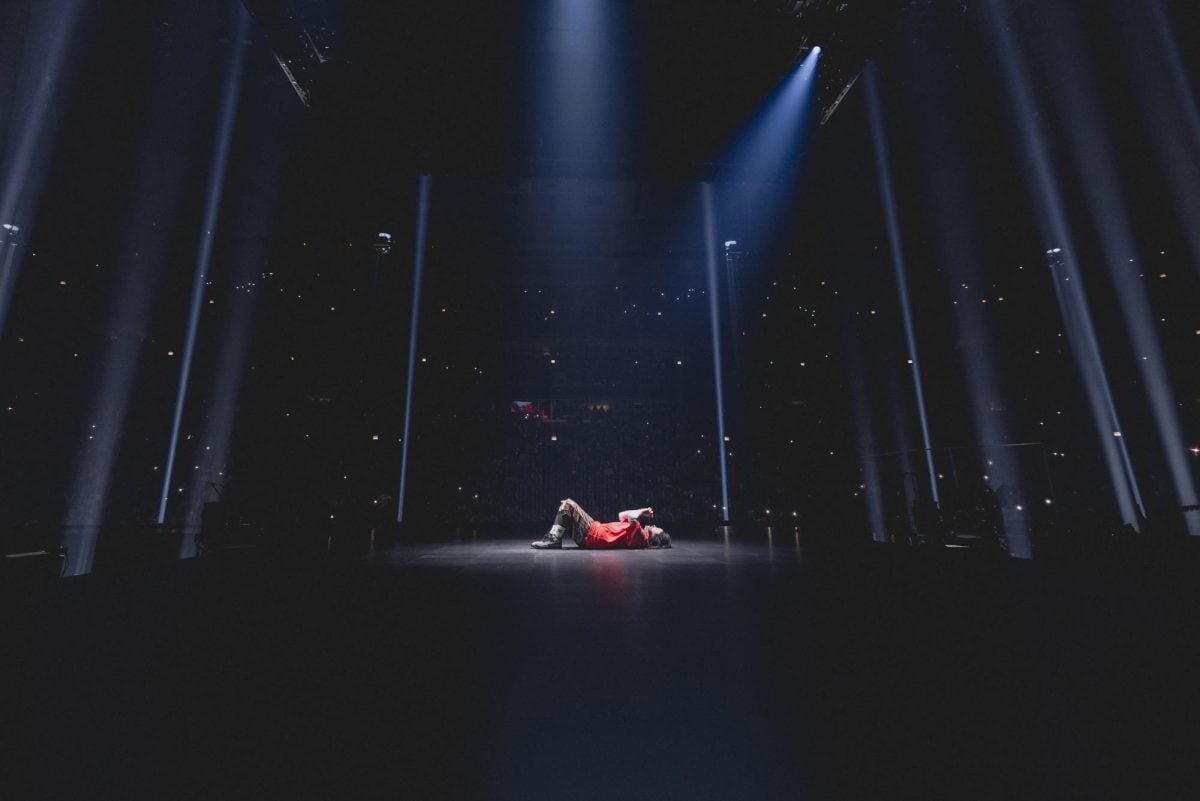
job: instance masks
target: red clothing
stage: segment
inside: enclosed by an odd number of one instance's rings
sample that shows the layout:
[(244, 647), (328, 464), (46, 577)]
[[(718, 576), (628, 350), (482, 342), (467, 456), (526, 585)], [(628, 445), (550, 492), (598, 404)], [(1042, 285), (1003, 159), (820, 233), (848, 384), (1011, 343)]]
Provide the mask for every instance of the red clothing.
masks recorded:
[(635, 520), (621, 522), (603, 523), (596, 521), (592, 522), (585, 541), (585, 547), (598, 549), (613, 548), (640, 548), (648, 546), (648, 535), (645, 529)]

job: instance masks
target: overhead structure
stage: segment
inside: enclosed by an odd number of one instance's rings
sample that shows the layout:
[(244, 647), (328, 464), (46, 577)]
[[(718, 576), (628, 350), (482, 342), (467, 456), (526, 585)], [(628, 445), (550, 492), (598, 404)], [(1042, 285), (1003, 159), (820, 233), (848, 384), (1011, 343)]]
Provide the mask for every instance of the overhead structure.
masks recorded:
[(337, 48), (337, 20), (332, 3), (322, 0), (314, 2), (301, 2), (270, 0), (246, 0), (245, 5), (255, 20), (268, 34), (277, 62), (304, 106), (312, 107), (314, 93), (329, 69), (325, 65), (332, 61)]
[(818, 91), (819, 124), (826, 124), (858, 81), (867, 62), (875, 52), (885, 33), (895, 21), (900, 10), (912, 0), (764, 0), (751, 0), (752, 4), (764, 6), (773, 10), (783, 18), (787, 18), (799, 38), (796, 59), (801, 60), (814, 45), (822, 48), (824, 56)]
[(698, 5), (669, 0), (607, 1), (596, 5), (624, 26), (619, 35), (600, 37), (570, 19), (589, 20), (586, 12), (567, 18), (548, 11), (556, 0), (535, 0), (529, 3), (460, 2), (377, 3), (366, 0), (243, 0), (269, 39), (280, 65), (302, 103), (360, 142), (388, 144), (388, 160), (401, 160), (408, 173), (537, 174), (562, 154), (550, 147), (543, 153), (527, 134), (536, 92), (548, 77), (540, 67), (551, 56), (560, 60), (573, 54), (612, 65), (614, 86), (628, 87), (630, 115), (612, 120), (613, 134), (630, 141), (622, 159), (598, 158), (577, 167), (581, 174), (702, 178), (707, 163), (782, 78), (819, 46), (823, 65), (815, 102), (817, 122), (827, 123), (853, 88), (864, 67), (909, 0), (715, 0)]

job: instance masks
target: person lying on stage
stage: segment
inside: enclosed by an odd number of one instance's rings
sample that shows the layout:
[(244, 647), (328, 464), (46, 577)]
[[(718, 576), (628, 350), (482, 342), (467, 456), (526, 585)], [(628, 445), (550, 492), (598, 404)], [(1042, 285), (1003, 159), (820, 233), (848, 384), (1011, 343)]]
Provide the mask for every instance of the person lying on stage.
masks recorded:
[(601, 523), (595, 520), (572, 499), (561, 501), (553, 526), (543, 538), (530, 544), (535, 549), (561, 549), (563, 536), (568, 532), (580, 548), (597, 549), (628, 548), (671, 548), (670, 536), (659, 526), (642, 524), (653, 519), (653, 510), (649, 507), (624, 511), (619, 513), (619, 522)]

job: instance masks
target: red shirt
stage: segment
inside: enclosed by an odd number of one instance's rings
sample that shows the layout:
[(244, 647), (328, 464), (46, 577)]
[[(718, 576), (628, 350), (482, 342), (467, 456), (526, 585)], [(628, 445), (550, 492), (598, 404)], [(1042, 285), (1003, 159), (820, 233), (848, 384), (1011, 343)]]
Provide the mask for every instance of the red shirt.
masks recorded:
[(585, 547), (590, 549), (621, 548), (639, 548), (648, 546), (648, 535), (644, 528), (635, 520), (623, 522), (601, 523), (594, 520), (589, 529), (585, 542)]

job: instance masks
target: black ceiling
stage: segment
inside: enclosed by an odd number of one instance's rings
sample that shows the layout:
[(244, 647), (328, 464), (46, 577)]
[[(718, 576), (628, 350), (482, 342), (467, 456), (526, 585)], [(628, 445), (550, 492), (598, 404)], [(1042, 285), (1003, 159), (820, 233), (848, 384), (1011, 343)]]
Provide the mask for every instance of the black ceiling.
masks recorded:
[(383, 168), (467, 174), (558, 174), (615, 176), (692, 177), (703, 173), (771, 89), (814, 44), (823, 47), (818, 118), (831, 114), (900, 9), (916, 0), (705, 0), (640, 0), (624, 9), (627, 37), (611, 47), (628, 91), (628, 110), (620, 124), (630, 144), (619, 161), (552, 164), (528, 130), (530, 90), (539, 80), (532, 65), (546, 38), (537, 26), (537, 1), (454, 0), (390, 3), (367, 0), (244, 0), (267, 35), (299, 98), (324, 128), (330, 148), (345, 157), (377, 160)]

